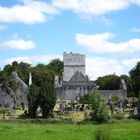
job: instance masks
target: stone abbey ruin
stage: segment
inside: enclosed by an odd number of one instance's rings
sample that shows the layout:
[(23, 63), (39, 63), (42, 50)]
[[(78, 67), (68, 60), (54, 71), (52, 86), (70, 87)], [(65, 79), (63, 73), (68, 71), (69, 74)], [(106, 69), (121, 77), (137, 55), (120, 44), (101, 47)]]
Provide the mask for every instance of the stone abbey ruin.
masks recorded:
[[(70, 52), (72, 53), (67, 53), (65, 51), (63, 55), (64, 69), (62, 81), (58, 76), (56, 76), (55, 81), (55, 85), (57, 93), (58, 99), (59, 97), (60, 101), (67, 101), (69, 102), (78, 100), (80, 96), (82, 96), (86, 94), (90, 94), (95, 90), (97, 90), (93, 80), (92, 82), (86, 74), (85, 67), (85, 55), (77, 54)], [(112, 96), (118, 96), (120, 100), (121, 99), (123, 100), (127, 98), (127, 89), (125, 81), (122, 79), (120, 83), (120, 89), (118, 90), (99, 90), (99, 91), (106, 102)]]
[[(64, 68), (63, 77), (61, 78), (57, 76), (55, 78), (55, 84), (57, 95), (57, 97), (60, 102), (64, 101), (67, 102), (78, 101), (80, 97), (86, 94), (90, 94), (95, 90), (97, 90), (95, 84), (94, 86), (94, 81), (91, 81), (86, 74), (85, 67), (85, 55), (74, 53), (68, 53), (64, 52), (63, 56)], [(18, 76), (16, 72), (13, 72), (11, 78), (12, 76), (12, 81), (18, 84), (18, 88), (14, 91), (9, 88), (8, 90), (3, 90), (0, 86), (0, 107), (9, 107), (11, 108), (16, 105), (21, 105), (23, 104), (27, 106), (28, 105), (27, 100), (28, 87)], [(127, 88), (124, 80), (122, 78), (120, 85), (120, 89), (118, 90), (99, 90), (99, 91), (104, 99), (105, 100), (107, 101), (111, 96), (118, 96), (120, 100), (121, 99), (123, 100), (127, 98)], [(31, 76), (29, 78), (30, 80), (28, 81), (31, 81)], [(14, 100), (14, 99), (16, 99), (16, 104)], [(31, 84), (30, 82), (29, 86)]]

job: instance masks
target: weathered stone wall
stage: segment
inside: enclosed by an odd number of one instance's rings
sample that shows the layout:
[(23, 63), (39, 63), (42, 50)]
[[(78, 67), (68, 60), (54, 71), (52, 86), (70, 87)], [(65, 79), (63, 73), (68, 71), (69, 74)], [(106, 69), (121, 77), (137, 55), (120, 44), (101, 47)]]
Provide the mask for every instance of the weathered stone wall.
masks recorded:
[[(57, 91), (57, 95), (60, 100), (63, 101), (61, 100), (73, 101), (77, 100), (77, 97), (81, 96), (88, 93), (89, 94), (90, 94), (94, 91), (93, 90), (89, 92), (88, 90), (84, 90), (77, 87), (75, 91), (75, 89), (67, 89), (59, 88), (55, 91)], [(119, 98), (119, 100), (123, 100), (127, 98), (127, 90), (99, 90), (99, 94), (100, 92), (103, 99), (104, 99), (107, 104), (109, 98), (113, 96), (118, 96)]]
[(0, 107), (6, 107), (10, 108), (13, 107), (13, 102), (11, 96), (6, 93), (5, 91), (0, 88)]
[(123, 100), (127, 98), (127, 90), (100, 90), (98, 91), (102, 94), (101, 95), (105, 101), (108, 101), (109, 98), (113, 96), (118, 96), (120, 101), (122, 99)]
[(84, 76), (85, 74), (85, 55), (70, 53), (66, 53), (66, 51), (63, 55), (64, 69), (63, 77), (63, 81), (69, 81), (72, 76), (73, 76), (74, 72), (78, 71), (82, 73)]
[(78, 98), (79, 97), (83, 95), (88, 93), (90, 91), (86, 90), (80, 90), (80, 88), (75, 89), (77, 90), (73, 89), (64, 89), (60, 88), (62, 89), (59, 88), (55, 91), (57, 91), (57, 96), (59, 100), (64, 101), (62, 100), (72, 101), (76, 101)]
[[(15, 100), (16, 98), (16, 106), (20, 106), (22, 102), (23, 104), (24, 102), (24, 104), (27, 108), (28, 103), (27, 99), (28, 87), (18, 76), (16, 72), (13, 72), (11, 76), (11, 78), (12, 82), (13, 82), (18, 85), (16, 90), (12, 90), (9, 86), (10, 91), (9, 89), (9, 94), (5, 91), (0, 88), (0, 107), (8, 107), (12, 108), (14, 104), (14, 103), (13, 99), (14, 98)], [(12, 95), (13, 97), (12, 99)]]

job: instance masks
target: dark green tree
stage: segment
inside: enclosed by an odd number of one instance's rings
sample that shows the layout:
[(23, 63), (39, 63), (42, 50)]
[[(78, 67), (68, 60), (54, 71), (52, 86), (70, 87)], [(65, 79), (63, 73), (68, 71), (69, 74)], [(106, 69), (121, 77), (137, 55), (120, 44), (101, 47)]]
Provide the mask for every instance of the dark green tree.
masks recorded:
[(50, 83), (46, 82), (48, 83), (43, 83), (42, 82), (41, 87), (37, 87), (37, 86), (32, 84), (29, 89), (29, 92), (27, 96), (28, 102), (29, 116), (32, 117), (36, 117), (36, 111), (39, 105), (42, 110), (42, 115), (44, 118), (48, 118), (51, 114), (52, 116), (53, 109), (56, 103), (56, 94), (54, 86), (52, 83)]
[(18, 63), (19, 62), (14, 61), (11, 65), (9, 64), (5, 66), (1, 72), (2, 79), (1, 77), (0, 79), (0, 83), (1, 81), (4, 82), (9, 82), (10, 77), (12, 73), (13, 72), (17, 72), (18, 76), (27, 84), (28, 84), (29, 74), (31, 67), (31, 65), (27, 63), (22, 62)]
[(32, 80), (35, 85), (40, 87), (42, 83), (46, 82), (50, 83), (50, 81), (53, 85), (54, 81), (54, 76), (55, 78), (54, 72), (43, 66), (43, 67), (39, 65), (35, 66), (37, 67), (32, 68), (31, 72), (32, 74)]
[(140, 62), (138, 62), (136, 66), (133, 68), (132, 67), (132, 71), (131, 69), (129, 73), (131, 78), (133, 82), (133, 84), (135, 95), (135, 96), (139, 97), (138, 96), (140, 89)]
[(51, 61), (47, 66), (48, 69), (52, 70), (55, 74), (55, 75), (62, 76), (63, 70), (63, 61), (62, 61), (59, 59), (55, 59)]
[[(32, 90), (31, 90), (31, 95), (29, 91), (29, 95), (28, 101), (32, 105), (30, 105), (31, 115), (32, 113), (34, 118), (35, 114), (35, 113), (38, 106), (42, 109), (42, 116), (46, 118), (51, 114), (55, 105), (56, 101), (56, 95), (54, 85), (54, 76), (55, 76), (54, 72), (48, 69), (45, 65), (40, 64), (31, 69), (32, 76), (32, 80), (34, 84), (34, 86)], [(29, 100), (30, 98), (33, 99), (33, 101), (31, 100)], [(33, 90), (34, 89), (36, 89), (37, 87), (37, 90)], [(34, 96), (33, 97), (33, 98), (30, 97)]]
[(39, 98), (39, 88), (33, 84), (32, 84), (29, 89), (29, 93), (27, 94), (28, 106), (29, 116), (34, 118), (35, 116), (36, 118), (36, 111), (38, 107), (39, 101), (38, 102)]
[(54, 106), (55, 106), (56, 102), (56, 94), (55, 89), (53, 84), (49, 83), (42, 83), (42, 84), (39, 90), (39, 106), (41, 107), (42, 111), (42, 115), (44, 118), (48, 118), (50, 114), (51, 115), (52, 114)]
[(118, 90), (120, 86), (120, 77), (116, 75), (109, 75), (101, 77), (100, 77), (95, 81), (96, 85), (98, 85), (100, 90)]

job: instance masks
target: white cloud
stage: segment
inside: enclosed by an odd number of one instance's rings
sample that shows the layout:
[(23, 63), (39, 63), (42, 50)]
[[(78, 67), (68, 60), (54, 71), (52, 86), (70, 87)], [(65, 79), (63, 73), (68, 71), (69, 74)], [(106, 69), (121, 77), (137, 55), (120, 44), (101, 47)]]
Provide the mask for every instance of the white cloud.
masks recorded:
[(114, 53), (134, 53), (140, 51), (140, 38), (136, 38), (128, 40), (128, 41), (116, 43), (115, 42), (107, 41), (113, 37), (113, 34), (111, 33), (103, 33), (101, 34), (93, 34), (89, 35), (85, 34), (76, 34), (76, 42), (80, 45), (94, 52), (99, 52), (103, 53), (107, 52)]
[(118, 75), (127, 74), (128, 76), (129, 71), (134, 67), (135, 67), (138, 61), (140, 61), (140, 58), (125, 59), (121, 60), (114, 59), (110, 58), (96, 57), (88, 57), (86, 60), (86, 68), (87, 74), (88, 74), (90, 78), (94, 80), (100, 76), (103, 76), (107, 75), (116, 73), (114, 74)]
[(24, 62), (35, 65), (39, 63), (42, 63), (47, 64), (52, 60), (58, 58), (62, 60), (62, 56), (58, 55), (39, 55), (41, 56), (36, 56), (26, 57), (28, 56), (20, 57), (15, 57), (9, 58), (4, 61), (5, 64), (10, 64), (14, 61), (20, 62)]
[(61, 9), (68, 10), (72, 10), (76, 13), (91, 15), (102, 15), (109, 12), (118, 10), (123, 9), (127, 7), (128, 7), (130, 2), (127, 0), (107, 0), (109, 1), (101, 0), (96, 1), (98, 0), (51, 0), (53, 1), (53, 5)]
[(18, 40), (11, 40), (3, 42), (0, 42), (0, 48), (1, 46), (4, 50), (4, 47), (6, 49), (10, 49), (23, 50), (27, 50), (35, 48), (36, 46), (34, 42), (30, 40), (16, 39)]
[(30, 24), (38, 23), (47, 21), (50, 17), (52, 15), (58, 14), (58, 12), (54, 7), (49, 4), (45, 2), (30, 0), (24, 0), (24, 3), (22, 4), (18, 4), (11, 7), (6, 7), (0, 6), (0, 22), (8, 22), (13, 23), (17, 22), (21, 23)]
[(0, 25), (0, 30), (4, 30), (8, 29), (8, 26), (4, 25)]
[(5, 65), (9, 64), (13, 64), (11, 63), (15, 61), (20, 62), (24, 62), (30, 64), (31, 64), (31, 61), (29, 57), (14, 57), (7, 59), (4, 61)]
[(134, 32), (138, 32), (139, 33), (140, 32), (140, 28), (133, 28), (132, 31)]
[(76, 13), (82, 15), (92, 16), (103, 15), (110, 12), (124, 9), (130, 7), (132, 5), (136, 5), (140, 6), (140, 0), (52, 0), (53, 5), (58, 8), (64, 10), (71, 10)]

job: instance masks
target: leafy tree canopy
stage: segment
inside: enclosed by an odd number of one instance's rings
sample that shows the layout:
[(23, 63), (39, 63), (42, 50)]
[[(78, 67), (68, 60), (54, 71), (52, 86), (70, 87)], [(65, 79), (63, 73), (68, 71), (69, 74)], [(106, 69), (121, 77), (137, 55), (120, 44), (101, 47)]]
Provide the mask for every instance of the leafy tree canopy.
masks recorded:
[(53, 71), (49, 70), (46, 66), (38, 65), (36, 67), (32, 68), (31, 72), (32, 74), (32, 80), (34, 84), (40, 87), (42, 83), (46, 82), (47, 84), (47, 82), (50, 83), (50, 82), (53, 83), (54, 83), (54, 77), (55, 75)]
[(137, 97), (140, 90), (140, 62), (138, 62), (136, 66), (133, 68), (132, 67), (132, 71), (131, 69), (129, 73), (130, 75), (130, 76), (133, 81), (134, 88), (135, 94)]
[(63, 61), (62, 61), (59, 59), (55, 59), (51, 61), (47, 66), (47, 68), (53, 71), (54, 71), (55, 75), (57, 75), (62, 76), (63, 70)]
[(15, 61), (11, 64), (9, 64), (4, 67), (0, 74), (1, 74), (1, 78), (0, 81), (2, 82), (3, 81), (7, 81), (7, 83), (10, 75), (11, 77), (11, 73), (14, 71), (16, 71), (19, 77), (27, 84), (28, 84), (29, 70), (30, 72), (31, 66), (31, 65), (27, 63), (21, 62), (19, 63)]
[(98, 85), (100, 90), (118, 90), (120, 85), (120, 77), (116, 75), (109, 75), (101, 77), (100, 77), (95, 81), (96, 85)]

